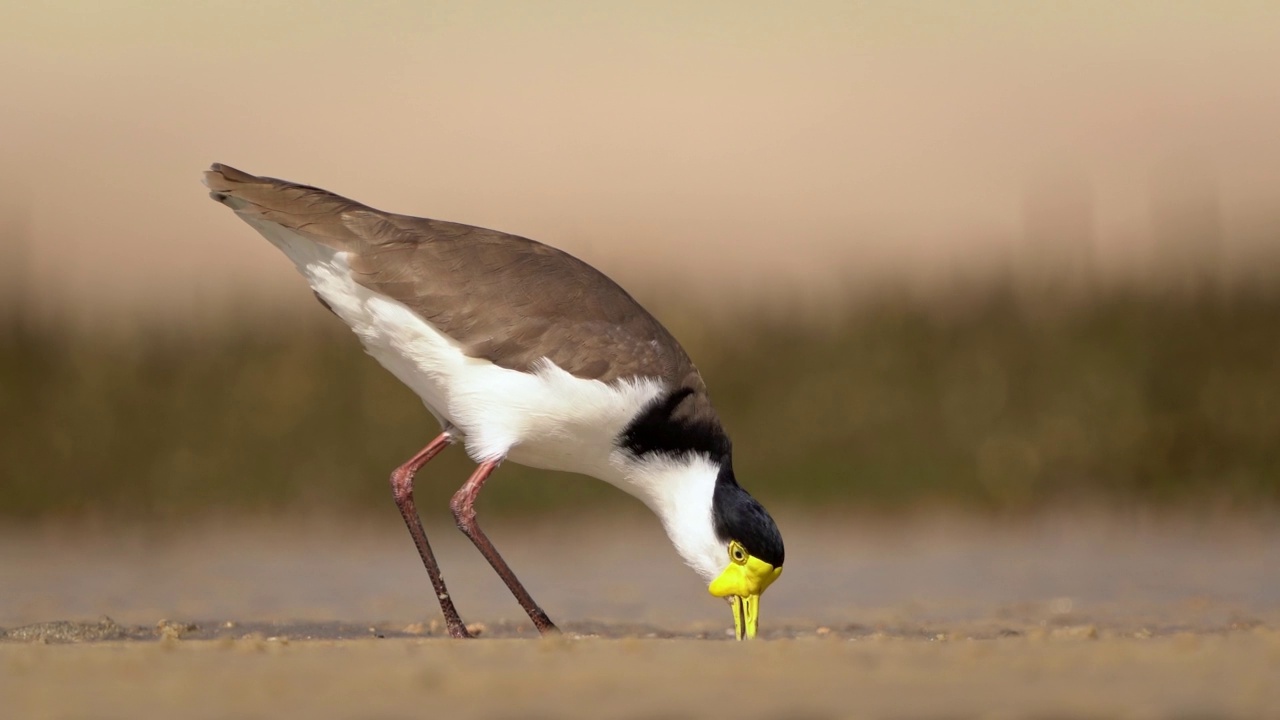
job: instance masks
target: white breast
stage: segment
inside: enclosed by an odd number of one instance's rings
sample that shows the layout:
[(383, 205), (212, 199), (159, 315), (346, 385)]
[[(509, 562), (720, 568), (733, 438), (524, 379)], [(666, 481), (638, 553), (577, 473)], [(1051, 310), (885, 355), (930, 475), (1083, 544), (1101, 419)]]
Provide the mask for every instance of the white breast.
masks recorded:
[(545, 359), (532, 373), (502, 368), (488, 361), (467, 356), (457, 343), (402, 303), (361, 286), (353, 280), (346, 253), (322, 246), (272, 222), (241, 216), (290, 257), (318, 295), (356, 332), (369, 354), (414, 391), (442, 424), (462, 434), (468, 454), (477, 461), (505, 458), (528, 466), (588, 474), (607, 481), (635, 495), (637, 490), (618, 469), (615, 440), (634, 416), (664, 390), (659, 380), (619, 381), (611, 384), (577, 378)]

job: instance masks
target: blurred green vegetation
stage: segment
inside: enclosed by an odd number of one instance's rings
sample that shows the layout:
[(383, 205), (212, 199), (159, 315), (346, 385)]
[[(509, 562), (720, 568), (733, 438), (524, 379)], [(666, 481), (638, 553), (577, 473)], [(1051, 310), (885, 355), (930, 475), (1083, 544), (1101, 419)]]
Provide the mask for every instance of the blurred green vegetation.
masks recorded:
[[(1273, 504), (1280, 500), (1280, 296), (1260, 286), (1176, 294), (1122, 289), (1095, 291), (1084, 299), (1020, 293), (1008, 281), (926, 300), (893, 291), (846, 308), (838, 317), (798, 322), (780, 309), (710, 322), (660, 311), (698, 362), (736, 444), (735, 464), (742, 483), (770, 504), (904, 508), (926, 503), (1019, 513), (1066, 500), (1184, 506)], [(16, 309), (0, 320), (0, 517), (29, 518), (53, 515), (169, 516), (230, 511), (308, 508), (393, 511), (386, 476), (438, 430), (418, 400), (364, 353), (344, 325), (318, 308), (306, 322), (272, 325), (255, 322), (262, 312), (227, 313), (225, 321), (184, 329), (141, 327), (107, 332), (33, 323)], [(502, 511), (634, 502), (600, 482), (506, 465), (481, 502), (488, 509)], [(417, 484), (422, 511), (440, 513), (471, 467), (461, 450), (452, 450), (428, 467)]]

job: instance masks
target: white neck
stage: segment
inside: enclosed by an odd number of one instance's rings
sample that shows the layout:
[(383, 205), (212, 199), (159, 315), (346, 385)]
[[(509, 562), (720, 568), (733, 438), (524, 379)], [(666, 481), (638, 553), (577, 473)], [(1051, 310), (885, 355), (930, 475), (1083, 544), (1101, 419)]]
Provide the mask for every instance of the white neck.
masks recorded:
[(688, 455), (677, 458), (659, 455), (646, 456), (639, 459), (619, 450), (611, 459), (611, 464), (622, 480), (618, 486), (640, 499), (657, 514), (674, 546), (685, 562), (709, 583), (722, 572), (728, 563), (727, 545), (716, 537), (711, 506), (720, 465), (700, 454)]

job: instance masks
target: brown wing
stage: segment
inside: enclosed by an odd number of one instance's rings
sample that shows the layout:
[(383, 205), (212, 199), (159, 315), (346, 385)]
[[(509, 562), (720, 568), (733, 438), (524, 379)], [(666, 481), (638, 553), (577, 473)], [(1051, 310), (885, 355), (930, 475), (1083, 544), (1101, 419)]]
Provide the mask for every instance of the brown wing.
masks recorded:
[(599, 271), (564, 252), (526, 238), (472, 226), (382, 212), (317, 188), (249, 175), (223, 165), (214, 165), (204, 178), (214, 197), (246, 217), (277, 223), (319, 243), (353, 253), (352, 268), (360, 284), (403, 303), (460, 344), (468, 354), (514, 370), (529, 370), (543, 357), (577, 377), (607, 382), (628, 377), (656, 377), (701, 392), (706, 388), (688, 356), (667, 330), (623, 289)]

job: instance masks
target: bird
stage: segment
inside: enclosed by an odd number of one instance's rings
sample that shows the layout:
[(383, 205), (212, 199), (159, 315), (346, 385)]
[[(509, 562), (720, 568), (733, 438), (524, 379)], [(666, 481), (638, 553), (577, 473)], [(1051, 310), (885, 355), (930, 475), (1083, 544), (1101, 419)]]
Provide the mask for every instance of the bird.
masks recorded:
[(202, 176), (211, 198), (229, 209), (291, 259), (321, 304), (352, 328), (367, 353), (418, 395), (442, 431), (390, 475), (392, 494), (426, 569), (451, 638), (471, 637), (449, 593), (414, 502), (414, 478), (433, 457), (458, 442), (477, 466), (449, 503), (455, 522), (501, 578), (542, 635), (560, 632), (481, 530), (474, 505), (489, 476), (504, 462), (593, 476), (637, 498), (655, 513), (679, 556), (732, 611), (736, 639), (756, 638), (761, 594), (782, 574), (785, 550), (781, 534), (771, 515), (735, 479), (730, 438), (712, 404), (702, 375), (674, 336), (622, 287), (586, 262), (538, 241), (485, 228), (382, 211), (316, 187), (250, 174), (216, 162)]

